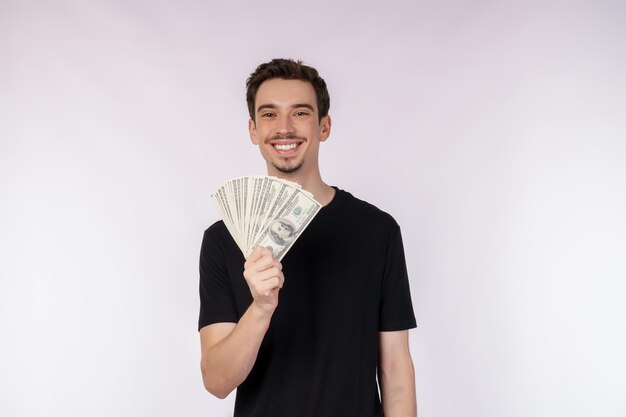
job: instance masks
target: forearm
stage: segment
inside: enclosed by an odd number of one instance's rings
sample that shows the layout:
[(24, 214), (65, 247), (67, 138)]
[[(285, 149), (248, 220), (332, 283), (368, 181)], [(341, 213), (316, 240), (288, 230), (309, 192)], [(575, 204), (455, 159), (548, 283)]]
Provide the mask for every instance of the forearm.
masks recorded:
[(380, 344), (379, 377), (383, 409), (386, 417), (416, 417), (417, 413), (415, 382), (415, 373), (408, 343), (408, 331), (398, 331), (394, 332), (381, 332)]
[(224, 398), (246, 379), (254, 364), (262, 341), (270, 323), (271, 314), (252, 303), (230, 334), (215, 344), (205, 347), (202, 353), (202, 372), (204, 384), (207, 390), (219, 398)]
[(414, 372), (412, 365), (404, 369), (398, 369), (394, 370), (393, 375), (388, 375), (381, 371), (380, 376), (381, 390), (382, 400), (385, 417), (416, 417), (417, 413)]

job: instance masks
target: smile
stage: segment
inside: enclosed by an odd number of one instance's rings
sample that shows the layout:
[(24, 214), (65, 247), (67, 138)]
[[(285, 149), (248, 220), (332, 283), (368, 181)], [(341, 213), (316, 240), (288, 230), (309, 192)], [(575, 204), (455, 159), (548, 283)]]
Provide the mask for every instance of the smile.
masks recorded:
[(299, 141), (288, 141), (282, 140), (284, 141), (277, 141), (270, 144), (279, 155), (284, 156), (290, 156), (294, 155), (298, 152), (300, 145), (305, 142)]
[(280, 144), (275, 144), (273, 145), (275, 149), (279, 150), (283, 150), (283, 151), (295, 149), (298, 145), (299, 144), (293, 143), (291, 144), (286, 145)]

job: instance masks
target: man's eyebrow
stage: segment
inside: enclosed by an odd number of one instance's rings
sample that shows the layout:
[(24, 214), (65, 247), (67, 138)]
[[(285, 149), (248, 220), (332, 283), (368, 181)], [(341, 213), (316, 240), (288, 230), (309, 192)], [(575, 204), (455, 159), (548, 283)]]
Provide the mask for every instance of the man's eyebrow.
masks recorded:
[[(306, 108), (314, 112), (315, 108), (310, 104), (306, 103), (298, 103), (291, 106), (292, 109), (299, 108)], [(270, 103), (266, 104), (259, 105), (259, 106), (256, 111), (259, 112), (265, 109), (276, 109), (277, 105)]]
[(274, 104), (262, 104), (257, 108), (257, 112), (260, 112), (261, 110), (268, 109), (275, 109), (277, 106)]
[(298, 103), (300, 104), (295, 104), (291, 107), (294, 108), (307, 108), (313, 111), (315, 110), (313, 106), (311, 104), (305, 103)]

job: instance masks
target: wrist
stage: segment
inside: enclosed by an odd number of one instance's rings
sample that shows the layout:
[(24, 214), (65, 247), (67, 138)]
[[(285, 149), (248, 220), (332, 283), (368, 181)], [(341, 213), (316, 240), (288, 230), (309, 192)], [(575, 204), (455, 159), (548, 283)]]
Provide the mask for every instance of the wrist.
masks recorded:
[(275, 309), (275, 307), (270, 306), (266, 304), (260, 304), (253, 300), (249, 308), (250, 314), (254, 317), (255, 321), (263, 322), (268, 326)]

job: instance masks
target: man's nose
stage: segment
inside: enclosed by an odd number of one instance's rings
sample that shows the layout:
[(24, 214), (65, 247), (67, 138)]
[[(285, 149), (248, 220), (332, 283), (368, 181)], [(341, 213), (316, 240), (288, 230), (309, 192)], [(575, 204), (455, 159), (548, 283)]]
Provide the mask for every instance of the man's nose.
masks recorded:
[(277, 125), (278, 133), (284, 134), (289, 133), (293, 133), (294, 131), (294, 127), (292, 118), (288, 115), (286, 116), (280, 117)]

